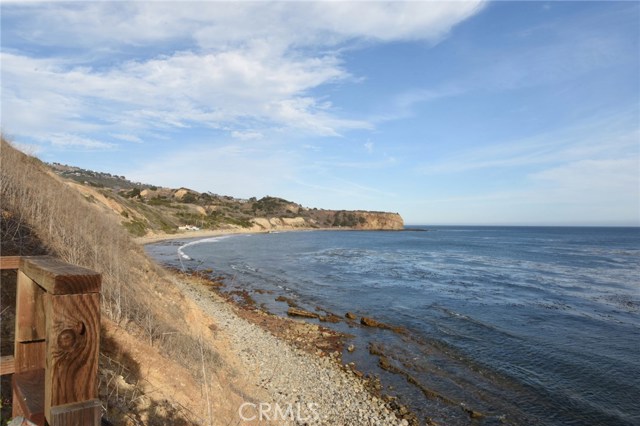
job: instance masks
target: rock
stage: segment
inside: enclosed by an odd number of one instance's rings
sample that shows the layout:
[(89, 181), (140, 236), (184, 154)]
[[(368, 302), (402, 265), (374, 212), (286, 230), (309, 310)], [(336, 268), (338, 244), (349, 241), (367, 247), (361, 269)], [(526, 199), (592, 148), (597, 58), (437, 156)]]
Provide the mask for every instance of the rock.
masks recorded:
[(328, 315), (319, 317), (320, 321), (333, 323), (337, 323), (340, 322), (340, 317), (339, 317), (336, 315), (332, 314), (328, 314)]
[(369, 317), (361, 317), (360, 323), (365, 326), (378, 328), (391, 330), (400, 334), (406, 333), (405, 329), (401, 327), (397, 327), (386, 324)]
[(393, 372), (393, 368), (389, 362), (387, 357), (383, 356), (380, 356), (379, 359), (379, 365), (382, 369)]
[(346, 318), (349, 319), (353, 320), (357, 319), (357, 316), (351, 312), (347, 312), (345, 315)]
[(320, 316), (316, 313), (310, 312), (305, 310), (293, 307), (290, 307), (286, 313), (290, 316), (295, 316), (309, 318), (317, 318)]
[(363, 325), (370, 327), (385, 328), (389, 328), (389, 326), (374, 319), (369, 317), (362, 317), (359, 322)]
[(479, 412), (468, 408), (463, 405), (462, 406), (463, 410), (468, 414), (471, 419), (476, 419), (485, 417), (484, 414), (483, 414)]
[(297, 307), (297, 306), (296, 302), (292, 299), (281, 295), (281, 296), (276, 297), (275, 300), (281, 302), (285, 302), (291, 307)]
[(348, 346), (347, 351), (349, 352), (353, 352), (355, 350), (355, 346), (352, 344)]

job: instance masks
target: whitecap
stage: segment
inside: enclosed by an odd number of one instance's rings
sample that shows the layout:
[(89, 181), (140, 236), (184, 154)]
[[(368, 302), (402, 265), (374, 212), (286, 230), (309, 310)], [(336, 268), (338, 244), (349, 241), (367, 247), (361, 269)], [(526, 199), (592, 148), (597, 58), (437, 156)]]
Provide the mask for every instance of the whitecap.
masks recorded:
[(207, 243), (211, 243), (216, 242), (229, 237), (230, 236), (217, 236), (219, 237), (206, 238), (190, 242), (180, 246), (177, 250), (178, 255), (183, 259), (188, 260), (194, 260), (183, 252), (185, 248), (200, 244)]

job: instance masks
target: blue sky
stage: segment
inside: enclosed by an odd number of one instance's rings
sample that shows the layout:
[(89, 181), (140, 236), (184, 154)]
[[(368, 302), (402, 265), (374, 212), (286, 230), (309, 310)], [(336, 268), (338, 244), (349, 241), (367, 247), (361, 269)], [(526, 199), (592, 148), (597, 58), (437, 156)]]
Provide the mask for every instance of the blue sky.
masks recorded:
[(636, 2), (239, 2), (44, 2), (1, 2), (2, 132), (21, 148), (43, 159), (109, 172), (148, 183), (243, 197), (279, 196), (312, 207), (400, 212), (408, 224), (599, 225), (640, 225), (640, 3)]

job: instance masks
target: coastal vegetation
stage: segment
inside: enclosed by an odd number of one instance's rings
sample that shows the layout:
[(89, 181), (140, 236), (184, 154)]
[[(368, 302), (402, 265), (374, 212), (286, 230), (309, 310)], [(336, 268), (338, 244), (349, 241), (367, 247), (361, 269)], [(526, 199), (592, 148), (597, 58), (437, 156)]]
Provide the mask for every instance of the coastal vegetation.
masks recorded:
[(395, 213), (333, 210), (307, 208), (297, 203), (273, 196), (243, 199), (207, 192), (200, 192), (187, 188), (166, 188), (130, 181), (124, 177), (54, 163), (48, 165), (57, 175), (66, 179), (85, 195), (86, 199), (102, 205), (104, 209), (118, 214), (118, 219), (133, 236), (140, 237), (149, 234), (172, 234), (177, 232), (180, 226), (189, 226), (207, 230), (230, 230), (235, 229), (257, 231), (277, 229), (316, 228), (389, 229), (402, 229), (404, 225), (401, 216)]

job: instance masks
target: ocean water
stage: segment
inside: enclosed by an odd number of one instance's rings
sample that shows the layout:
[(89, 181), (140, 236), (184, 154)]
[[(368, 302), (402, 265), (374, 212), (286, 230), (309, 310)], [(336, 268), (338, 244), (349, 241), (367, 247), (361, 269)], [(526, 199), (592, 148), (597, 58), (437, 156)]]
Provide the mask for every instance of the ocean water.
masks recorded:
[[(428, 227), (389, 232), (322, 231), (229, 236), (199, 240), (184, 240), (147, 245), (147, 251), (162, 264), (193, 269), (214, 269), (214, 275), (226, 275), (228, 289), (247, 289), (263, 308), (284, 316), (288, 305), (274, 300), (279, 294), (295, 299), (301, 307), (313, 311), (317, 306), (341, 316), (349, 311), (408, 329), (406, 336), (387, 330), (365, 328), (345, 322), (325, 325), (350, 334), (357, 351), (343, 354), (345, 362), (353, 361), (366, 373), (380, 375), (386, 393), (400, 397), (400, 401), (409, 405), (422, 420), (429, 418), (441, 425), (640, 425), (640, 228), (449, 227)], [(400, 376), (378, 368), (378, 358), (368, 352), (371, 345), (382, 349), (393, 366), (407, 373)], [(472, 419), (469, 410), (483, 415)]]

